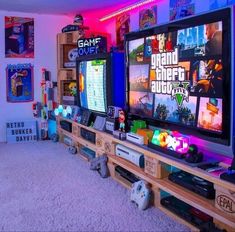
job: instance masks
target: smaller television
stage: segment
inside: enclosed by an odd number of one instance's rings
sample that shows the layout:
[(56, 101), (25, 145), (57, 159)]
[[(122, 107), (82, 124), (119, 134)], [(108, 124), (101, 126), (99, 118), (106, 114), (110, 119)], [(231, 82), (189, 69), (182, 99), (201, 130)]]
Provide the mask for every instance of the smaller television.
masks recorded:
[(105, 114), (107, 111), (107, 106), (110, 105), (112, 100), (110, 90), (111, 82), (109, 72), (110, 74), (110, 62), (107, 54), (100, 54), (98, 55), (90, 55), (83, 57), (77, 59), (77, 77), (78, 95), (77, 93), (78, 99), (78, 105), (83, 108), (87, 109), (97, 114)]

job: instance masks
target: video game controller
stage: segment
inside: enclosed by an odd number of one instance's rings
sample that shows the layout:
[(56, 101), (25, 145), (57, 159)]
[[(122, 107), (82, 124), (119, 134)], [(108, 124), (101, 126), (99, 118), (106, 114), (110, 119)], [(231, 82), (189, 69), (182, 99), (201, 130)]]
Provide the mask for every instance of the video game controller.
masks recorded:
[(109, 170), (107, 164), (108, 159), (106, 154), (103, 154), (103, 155), (93, 158), (90, 162), (90, 169), (93, 170), (97, 170), (102, 178), (107, 178), (109, 175)]
[(71, 145), (71, 146), (68, 147), (68, 151), (69, 153), (74, 155), (75, 154), (77, 153), (77, 148), (76, 147)]
[(150, 190), (147, 186), (145, 182), (146, 181), (141, 180), (132, 184), (131, 195), (131, 201), (136, 203), (137, 204), (139, 209), (144, 210), (148, 207), (150, 199)]

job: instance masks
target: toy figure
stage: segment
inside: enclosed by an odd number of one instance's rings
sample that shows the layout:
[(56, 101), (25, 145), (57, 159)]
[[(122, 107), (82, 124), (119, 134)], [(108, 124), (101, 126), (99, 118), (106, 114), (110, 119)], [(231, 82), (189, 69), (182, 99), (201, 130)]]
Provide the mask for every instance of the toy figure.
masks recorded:
[(76, 82), (75, 84), (75, 82), (71, 82), (69, 85), (69, 88), (71, 96), (76, 96), (77, 92)]
[(119, 130), (123, 132), (125, 132), (125, 114), (123, 110), (120, 110), (119, 113), (119, 120), (118, 118), (119, 122)]

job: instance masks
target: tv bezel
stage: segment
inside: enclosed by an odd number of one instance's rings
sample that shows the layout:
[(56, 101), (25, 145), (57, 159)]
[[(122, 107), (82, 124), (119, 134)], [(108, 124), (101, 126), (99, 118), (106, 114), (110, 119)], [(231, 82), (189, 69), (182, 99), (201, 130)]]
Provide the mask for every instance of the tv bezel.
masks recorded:
[[(171, 22), (139, 31), (132, 32), (125, 35), (125, 43), (126, 85), (126, 102), (129, 117), (135, 119), (142, 119), (147, 121), (149, 125), (159, 127), (164, 129), (177, 130), (184, 134), (192, 135), (204, 140), (230, 146), (232, 138), (231, 132), (233, 123), (232, 116), (233, 108), (231, 104), (233, 80), (232, 79), (232, 67), (233, 63), (232, 58), (232, 30), (232, 9), (229, 7), (223, 9), (205, 13)], [(214, 131), (209, 131), (196, 126), (192, 127), (171, 122), (158, 120), (151, 117), (134, 114), (130, 112), (129, 97), (130, 90), (129, 75), (129, 51), (128, 42), (134, 40), (139, 39), (158, 34), (171, 32), (183, 29), (220, 21), (222, 21), (222, 51), (223, 75), (225, 79), (223, 83), (223, 93), (226, 93), (223, 97), (223, 102), (222, 125), (223, 130), (221, 134)], [(206, 59), (212, 58), (212, 56), (198, 56), (198, 59)], [(229, 41), (228, 43), (224, 41)]]
[[(97, 54), (87, 55), (82, 57), (78, 57), (76, 60), (76, 72), (77, 90), (77, 98), (78, 106), (82, 108), (86, 109), (92, 112), (96, 115), (106, 115), (108, 106), (112, 104), (111, 90), (110, 86), (112, 86), (111, 73), (111, 63), (110, 58), (108, 53), (103, 53), (105, 54), (100, 53), (102, 54)], [(85, 107), (81, 106), (80, 96), (79, 87), (79, 79), (80, 63), (85, 61), (91, 61), (94, 60), (106, 60), (106, 78), (105, 85), (106, 91), (105, 112), (97, 111), (89, 109)]]

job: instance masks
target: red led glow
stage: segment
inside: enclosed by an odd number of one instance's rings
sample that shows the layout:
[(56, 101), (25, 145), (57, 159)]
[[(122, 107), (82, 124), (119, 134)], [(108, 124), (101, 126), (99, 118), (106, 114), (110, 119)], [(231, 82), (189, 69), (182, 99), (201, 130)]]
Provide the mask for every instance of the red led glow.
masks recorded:
[(100, 22), (107, 20), (116, 16), (123, 13), (134, 9), (138, 7), (140, 7), (144, 5), (155, 1), (156, 0), (144, 0), (140, 1), (136, 3), (129, 6), (123, 8), (119, 10), (105, 16), (99, 19), (99, 21), (102, 21)]

